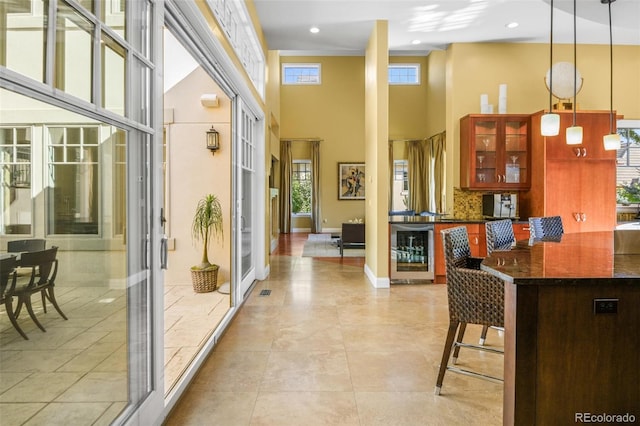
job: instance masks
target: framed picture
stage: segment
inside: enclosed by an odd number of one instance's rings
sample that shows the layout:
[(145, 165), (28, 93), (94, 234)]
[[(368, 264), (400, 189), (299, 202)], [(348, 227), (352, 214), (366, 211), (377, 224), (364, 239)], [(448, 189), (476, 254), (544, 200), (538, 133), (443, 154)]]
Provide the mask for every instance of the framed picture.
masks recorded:
[(365, 163), (338, 163), (338, 200), (364, 200), (366, 188), (365, 179)]

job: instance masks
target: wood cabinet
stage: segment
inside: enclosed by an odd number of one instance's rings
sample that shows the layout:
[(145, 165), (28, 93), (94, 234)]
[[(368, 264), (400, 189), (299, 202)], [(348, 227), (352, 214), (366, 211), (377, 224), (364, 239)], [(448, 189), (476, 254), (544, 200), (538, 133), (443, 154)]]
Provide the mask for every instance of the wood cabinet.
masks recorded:
[(460, 121), (460, 186), (465, 189), (494, 190), (515, 190), (528, 189), (530, 185), (531, 144), (530, 135), (530, 115), (502, 114), (497, 115), (477, 114), (463, 116)]
[(484, 223), (462, 223), (455, 222), (451, 223), (435, 224), (434, 249), (435, 277), (434, 281), (437, 283), (446, 283), (446, 270), (444, 258), (444, 252), (442, 238), (440, 231), (444, 229), (460, 226), (466, 226), (468, 235), (472, 257), (485, 257), (487, 253), (486, 248), (486, 233)]
[(531, 121), (532, 137), (532, 185), (529, 191), (520, 194), (520, 215), (525, 217), (538, 216), (561, 216), (565, 233), (595, 231), (609, 231), (616, 227), (616, 151), (604, 151), (602, 139), (604, 135), (609, 134), (609, 111), (576, 112), (576, 124), (583, 127), (583, 143), (579, 145), (567, 145), (565, 141), (566, 128), (573, 124), (573, 113), (569, 112), (559, 112), (561, 119), (561, 127), (559, 136), (546, 137), (540, 136), (540, 118), (543, 112), (534, 114)]
[(513, 223), (513, 230), (516, 241), (525, 240), (529, 238), (530, 236), (530, 228), (528, 223)]

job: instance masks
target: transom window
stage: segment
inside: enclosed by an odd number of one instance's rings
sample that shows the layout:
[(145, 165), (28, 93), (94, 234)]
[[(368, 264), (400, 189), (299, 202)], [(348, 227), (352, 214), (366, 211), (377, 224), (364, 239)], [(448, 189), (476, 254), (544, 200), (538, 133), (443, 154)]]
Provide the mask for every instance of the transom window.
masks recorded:
[(388, 67), (388, 83), (395, 85), (416, 85), (420, 84), (420, 64), (390, 64)]
[(301, 85), (310, 84), (321, 84), (321, 64), (283, 64), (282, 69), (282, 84), (296, 85), (297, 84)]
[(292, 167), (291, 195), (292, 199), (292, 213), (298, 215), (309, 215), (311, 212), (312, 176), (311, 171), (311, 160), (294, 160)]

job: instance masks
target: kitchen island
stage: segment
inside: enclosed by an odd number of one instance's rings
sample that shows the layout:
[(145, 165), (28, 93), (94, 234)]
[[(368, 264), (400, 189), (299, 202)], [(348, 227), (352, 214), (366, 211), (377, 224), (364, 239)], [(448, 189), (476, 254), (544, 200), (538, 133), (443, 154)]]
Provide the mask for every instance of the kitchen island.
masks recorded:
[(640, 271), (640, 254), (634, 250), (625, 251), (617, 250), (615, 232), (567, 233), (556, 241), (519, 241), (512, 250), (495, 252), (482, 262), (481, 268), (505, 281), (504, 425), (519, 425), (575, 424), (602, 414), (603, 423), (613, 423), (626, 417), (632, 423), (640, 421)]

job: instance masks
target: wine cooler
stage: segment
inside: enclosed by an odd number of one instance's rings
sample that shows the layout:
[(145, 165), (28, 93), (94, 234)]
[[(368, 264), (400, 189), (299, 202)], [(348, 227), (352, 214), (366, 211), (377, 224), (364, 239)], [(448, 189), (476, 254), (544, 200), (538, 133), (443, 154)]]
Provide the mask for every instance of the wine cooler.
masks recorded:
[(434, 278), (434, 224), (415, 224), (391, 224), (390, 277), (392, 282), (432, 281)]

